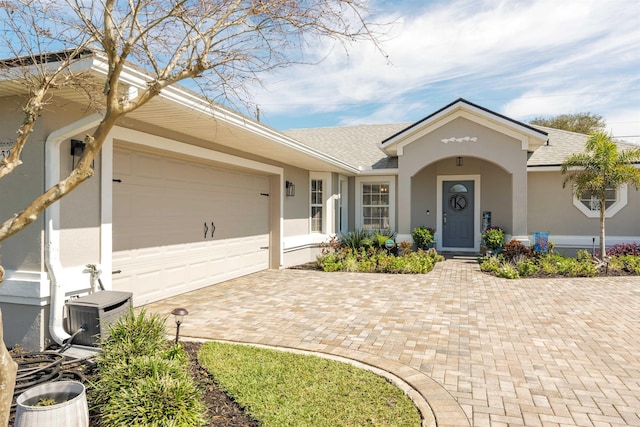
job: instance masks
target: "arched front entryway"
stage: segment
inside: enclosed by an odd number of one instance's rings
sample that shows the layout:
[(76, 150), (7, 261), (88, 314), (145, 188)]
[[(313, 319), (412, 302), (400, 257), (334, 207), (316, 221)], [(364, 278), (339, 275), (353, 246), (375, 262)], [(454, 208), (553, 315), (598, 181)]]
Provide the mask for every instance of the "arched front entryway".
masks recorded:
[[(410, 240), (413, 227), (424, 225), (435, 228), (439, 249), (478, 252), (480, 248), (482, 212), (491, 212), (491, 224), (501, 226), (512, 237), (528, 244), (527, 215), (527, 163), (528, 153), (544, 142), (545, 135), (532, 128), (476, 106), (463, 100), (459, 100), (383, 142), (382, 147), (388, 155), (398, 155), (398, 240)], [(473, 221), (473, 226), (468, 222), (463, 224), (465, 236), (458, 238), (445, 234), (444, 230), (453, 215), (463, 212), (466, 221)], [(453, 185), (468, 183), (466, 195), (449, 190)], [(470, 240), (468, 233), (473, 234), (473, 245)], [(473, 209), (469, 216), (466, 209)], [(450, 210), (444, 207), (451, 203)], [(442, 241), (446, 235), (447, 242)]]
[(512, 219), (512, 181), (510, 173), (498, 165), (486, 160), (472, 157), (453, 157), (443, 159), (428, 165), (411, 177), (411, 229), (420, 226), (427, 226), (436, 230), (436, 247), (440, 250), (479, 252), (483, 225), (482, 220), (483, 215), (491, 217), (492, 224), (501, 226), (511, 235)]

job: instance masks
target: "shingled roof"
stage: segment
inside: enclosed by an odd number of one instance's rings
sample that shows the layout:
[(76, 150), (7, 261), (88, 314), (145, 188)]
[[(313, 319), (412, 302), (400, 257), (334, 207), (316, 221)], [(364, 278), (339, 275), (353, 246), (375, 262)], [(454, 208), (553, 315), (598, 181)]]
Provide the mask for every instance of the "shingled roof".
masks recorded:
[[(287, 130), (285, 134), (310, 147), (339, 159), (363, 171), (380, 169), (397, 168), (397, 157), (388, 157), (379, 147), (379, 143), (412, 125), (414, 123), (396, 123), (392, 124), (359, 125), (340, 127), (315, 128)], [(527, 163), (529, 167), (559, 166), (568, 155), (584, 152), (584, 145), (588, 137), (587, 135), (545, 127), (530, 125), (531, 127), (547, 132), (549, 140), (548, 144), (540, 146), (536, 151), (532, 153)], [(621, 149), (636, 146), (623, 142), (618, 142)]]

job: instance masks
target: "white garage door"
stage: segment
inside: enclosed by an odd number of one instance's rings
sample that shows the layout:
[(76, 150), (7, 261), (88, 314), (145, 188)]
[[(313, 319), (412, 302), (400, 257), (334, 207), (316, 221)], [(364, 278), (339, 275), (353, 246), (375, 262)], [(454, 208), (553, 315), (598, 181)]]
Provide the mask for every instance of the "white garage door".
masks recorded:
[(269, 178), (265, 176), (177, 159), (171, 159), (152, 154), (116, 149), (114, 153), (113, 190), (113, 269), (120, 272), (113, 275), (113, 290), (134, 292), (134, 305), (141, 305), (205, 286), (268, 268), (269, 250)]

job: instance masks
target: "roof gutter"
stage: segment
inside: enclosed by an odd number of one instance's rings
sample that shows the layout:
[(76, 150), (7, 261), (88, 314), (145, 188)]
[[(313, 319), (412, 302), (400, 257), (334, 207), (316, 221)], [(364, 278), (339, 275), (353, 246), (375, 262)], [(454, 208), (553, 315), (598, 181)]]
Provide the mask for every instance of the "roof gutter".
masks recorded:
[[(49, 332), (54, 341), (60, 345), (71, 336), (63, 328), (63, 311), (65, 300), (65, 286), (58, 279), (63, 269), (60, 259), (60, 203), (55, 203), (45, 210), (45, 239), (46, 243), (44, 256), (50, 282), (50, 303)], [(102, 119), (102, 115), (97, 113), (52, 132), (45, 141), (45, 188), (51, 188), (60, 181), (60, 147), (63, 141), (96, 126)]]

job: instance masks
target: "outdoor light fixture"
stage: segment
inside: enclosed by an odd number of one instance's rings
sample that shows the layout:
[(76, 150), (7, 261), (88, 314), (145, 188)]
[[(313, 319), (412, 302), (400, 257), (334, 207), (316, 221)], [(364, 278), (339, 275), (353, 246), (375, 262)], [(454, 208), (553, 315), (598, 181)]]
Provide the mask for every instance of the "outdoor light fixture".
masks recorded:
[(456, 166), (463, 166), (463, 157), (456, 157)]
[(286, 181), (285, 185), (286, 191), (286, 196), (293, 197), (291, 196), (295, 196), (295, 187), (294, 183), (290, 181)]
[(177, 326), (176, 333), (175, 343), (177, 344), (179, 340), (179, 333), (180, 325), (182, 324), (184, 316), (188, 315), (188, 311), (186, 309), (182, 308), (176, 308), (171, 312), (175, 317), (175, 322)]
[(80, 158), (83, 154), (86, 146), (86, 144), (84, 141), (72, 139), (71, 142), (71, 148), (70, 153), (72, 157), (72, 169), (75, 169), (75, 165), (76, 157)]

